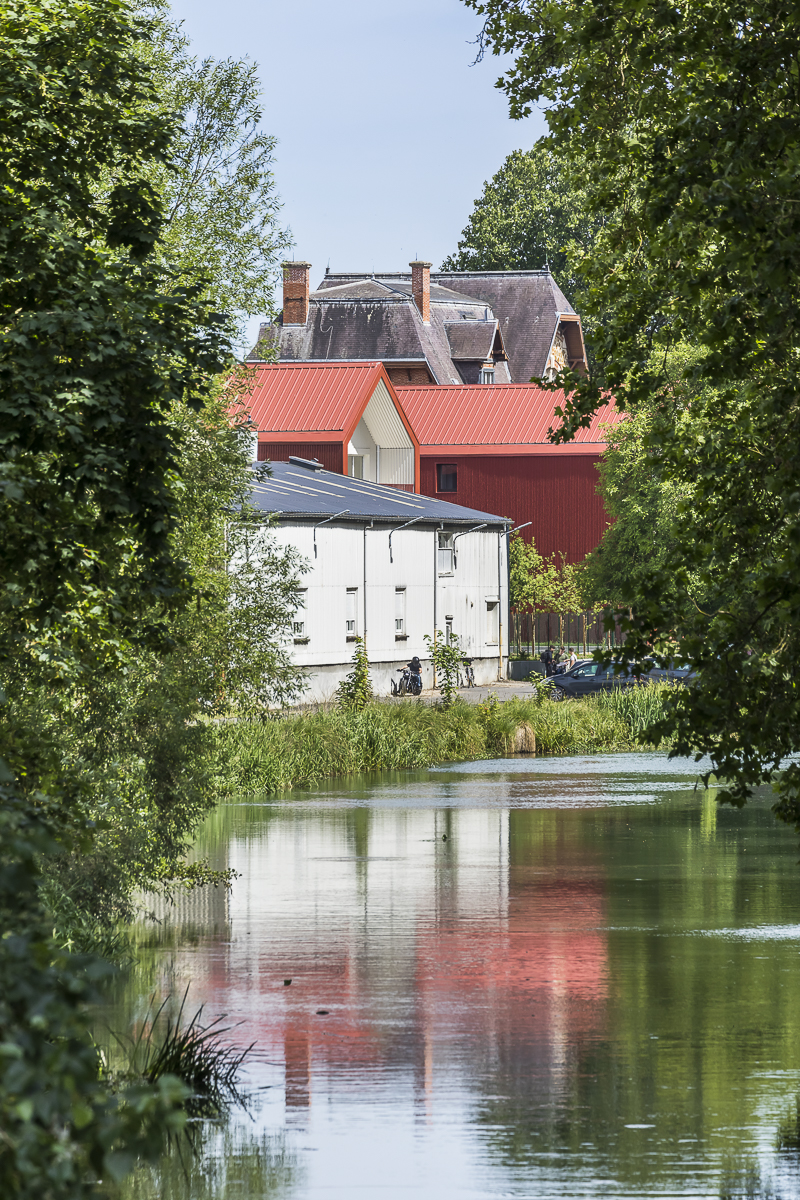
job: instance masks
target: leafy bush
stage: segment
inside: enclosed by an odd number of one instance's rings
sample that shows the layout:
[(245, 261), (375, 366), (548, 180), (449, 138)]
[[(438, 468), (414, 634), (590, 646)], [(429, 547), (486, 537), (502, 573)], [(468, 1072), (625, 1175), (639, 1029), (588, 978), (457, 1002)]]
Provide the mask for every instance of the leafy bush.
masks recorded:
[(340, 705), (358, 711), (362, 710), (374, 695), (369, 670), (369, 662), (365, 643), (362, 637), (356, 635), (352, 670), (341, 683), (337, 691), (337, 698)]
[(424, 639), (428, 647), (433, 666), (438, 689), (442, 698), (442, 704), (448, 708), (454, 704), (457, 694), (459, 673), (467, 661), (460, 647), (458, 636), (452, 633), (447, 636), (436, 630), (433, 638), (426, 634)]
[(183, 1128), (186, 1087), (173, 1075), (165, 1074), (155, 1083), (129, 1083), (113, 1092), (104, 1084), (101, 1058), (89, 1030), (89, 1005), (98, 999), (97, 987), (113, 972), (108, 963), (92, 955), (74, 955), (60, 948), (51, 936), (52, 923), (40, 902), (39, 881), (41, 859), (56, 853), (62, 833), (57, 805), (42, 793), (33, 806), (20, 793), (4, 763), (0, 759), (0, 921), (5, 932), (0, 945), (0, 1195), (17, 1200), (84, 1200), (95, 1193), (95, 1181), (120, 1179), (138, 1159), (156, 1159), (168, 1135)]

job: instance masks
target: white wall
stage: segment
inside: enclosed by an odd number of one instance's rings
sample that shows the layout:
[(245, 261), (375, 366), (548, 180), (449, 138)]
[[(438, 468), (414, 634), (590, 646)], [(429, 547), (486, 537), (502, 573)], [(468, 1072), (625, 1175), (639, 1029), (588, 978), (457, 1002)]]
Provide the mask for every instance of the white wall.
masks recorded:
[[(457, 539), (457, 566), (451, 575), (439, 575), (436, 565), (436, 529), (412, 527), (392, 533), (392, 563), (389, 556), (389, 527), (348, 524), (324, 525), (317, 529), (317, 558), (314, 554), (312, 525), (299, 523), (283, 523), (274, 530), (278, 543), (294, 546), (311, 565), (302, 582), (306, 596), (305, 610), (297, 616), (304, 621), (307, 644), (292, 644), (293, 660), (310, 671), (306, 701), (329, 699), (350, 668), (354, 645), (346, 639), (347, 588), (358, 588), (357, 634), (365, 636), (375, 692), (389, 694), (389, 681), (399, 667), (416, 654), (424, 662), (423, 686), (432, 687), (432, 670), (424, 637), (434, 630), (434, 578), (438, 629), (444, 631), (446, 615), (453, 615), (453, 629), (465, 653), (472, 659), (477, 683), (490, 683), (505, 677), (508, 647), (505, 539), (500, 535), (501, 569), (500, 612), (503, 644), (501, 665), (499, 647), (487, 641), (487, 600), (498, 599), (498, 532), (481, 530)], [(395, 633), (395, 589), (406, 588), (406, 641), (397, 641)], [(365, 608), (364, 585), (365, 563), (367, 583)]]
[(376, 474), (376, 444), (362, 416), (354, 432), (347, 452), (362, 455), (364, 460), (363, 465), (363, 478), (377, 483)]

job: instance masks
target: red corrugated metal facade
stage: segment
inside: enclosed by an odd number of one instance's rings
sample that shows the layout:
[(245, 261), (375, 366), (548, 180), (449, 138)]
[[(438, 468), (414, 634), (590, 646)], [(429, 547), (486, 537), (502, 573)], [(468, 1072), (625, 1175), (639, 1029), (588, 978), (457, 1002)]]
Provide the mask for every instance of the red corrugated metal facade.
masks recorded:
[[(347, 472), (346, 441), (374, 390), (383, 377), (414, 441), (420, 443), (420, 491), (426, 495), (511, 518), (515, 524), (533, 522), (523, 533), (546, 556), (563, 552), (569, 562), (579, 562), (596, 547), (610, 521), (596, 487), (599, 481), (597, 466), (605, 445), (603, 425), (621, 419), (612, 402), (572, 442), (555, 447), (547, 440), (548, 429), (559, 424), (553, 409), (563, 401), (563, 393), (545, 390), (534, 384), (397, 387), (394, 391), (380, 362), (317, 364), (260, 364), (248, 405), (261, 438), (258, 449), (259, 460), (287, 461), (290, 456), (317, 459), (330, 471)], [(455, 463), (458, 481), (457, 492), (437, 492), (437, 463)]]
[(258, 461), (267, 461), (288, 462), (290, 455), (312, 460), (317, 459), (328, 470), (343, 474), (344, 446), (341, 442), (268, 443), (258, 442)]
[[(538, 550), (546, 556), (563, 551), (568, 562), (579, 562), (597, 545), (610, 522), (601, 498), (597, 493), (599, 455), (554, 453), (529, 455), (497, 454), (441, 455), (429, 456), (423, 448), (421, 463), (421, 492), (426, 495), (511, 518), (516, 526), (530, 520), (534, 523), (521, 533), (527, 541), (533, 536)], [(444, 462), (457, 465), (457, 492), (438, 492), (436, 466)]]

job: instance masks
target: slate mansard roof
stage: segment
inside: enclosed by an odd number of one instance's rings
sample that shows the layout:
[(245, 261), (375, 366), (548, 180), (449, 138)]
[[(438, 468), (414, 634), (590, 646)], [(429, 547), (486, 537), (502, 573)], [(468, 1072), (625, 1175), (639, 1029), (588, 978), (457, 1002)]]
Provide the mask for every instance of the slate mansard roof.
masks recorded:
[(441, 272), (431, 275), (431, 284), (455, 289), (490, 308), (497, 319), (510, 362), (512, 383), (526, 383), (542, 377), (557, 327), (561, 325), (565, 332), (570, 361), (586, 358), (579, 318), (548, 270), (530, 271)]
[[(431, 286), (431, 322), (425, 325), (412, 298), (410, 278), (388, 280), (366, 276), (349, 277), (342, 283), (331, 283), (333, 277), (327, 276), (319, 288), (310, 294), (309, 315), (305, 325), (262, 325), (258, 339), (270, 346), (277, 344), (280, 361), (329, 362), (333, 361), (380, 360), (387, 365), (427, 367), (437, 383), (461, 383), (462, 379), (458, 362), (468, 357), (481, 361), (494, 350), (504, 369), (505, 351), (493, 315), (480, 300), (440, 286)], [(464, 354), (461, 343), (453, 349), (447, 330), (462, 320), (485, 326), (485, 335)]]
[[(524, 382), (543, 377), (557, 332), (564, 333), (571, 365), (586, 362), (580, 320), (548, 271), (431, 273), (429, 324), (424, 323), (412, 297), (410, 273), (364, 274), (326, 274), (316, 291), (310, 292), (308, 318), (305, 325), (262, 325), (258, 340), (277, 349), (279, 361), (314, 362), (380, 360), (390, 367), (425, 367), (436, 384), (477, 382), (476, 367), (484, 362), (494, 364), (497, 383)], [(249, 357), (255, 361), (263, 352), (253, 352)]]
[(341, 522), (358, 521), (371, 521), (402, 524), (413, 520), (416, 525), (471, 526), (484, 523), (491, 528), (502, 530), (508, 523), (505, 518), (416, 494), (330, 472), (295, 458), (286, 463), (274, 462), (270, 464), (271, 478), (255, 480), (250, 501), (256, 509), (266, 514), (278, 513), (285, 518), (322, 520), (340, 513)]

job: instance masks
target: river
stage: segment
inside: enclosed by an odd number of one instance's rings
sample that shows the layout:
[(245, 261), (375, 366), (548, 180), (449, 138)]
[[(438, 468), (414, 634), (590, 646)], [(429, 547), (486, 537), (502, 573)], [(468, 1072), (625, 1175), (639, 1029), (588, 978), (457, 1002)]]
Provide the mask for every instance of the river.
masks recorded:
[(138, 929), (138, 965), (119, 986), (114, 1012), (144, 1015), (150, 994), (178, 994), (190, 983), (189, 1008), (204, 1004), (206, 1018), (227, 1012), (233, 1041), (256, 1044), (241, 1082), (245, 1104), (200, 1130), (195, 1155), (172, 1154), (125, 1186), (134, 1200), (244, 1200), (249, 1197), (474, 1200), (491, 1197), (716, 1197), (758, 1191), (753, 1171), (780, 1196), (800, 1196), (796, 1098), (800, 1087), (800, 871), (795, 834), (773, 820), (766, 795), (741, 811), (717, 807), (714, 791), (694, 790), (696, 767), (657, 755), (606, 755), (563, 759), (509, 759), (373, 777), (219, 807), (207, 820), (196, 851), (239, 873), (232, 888), (189, 896)]

